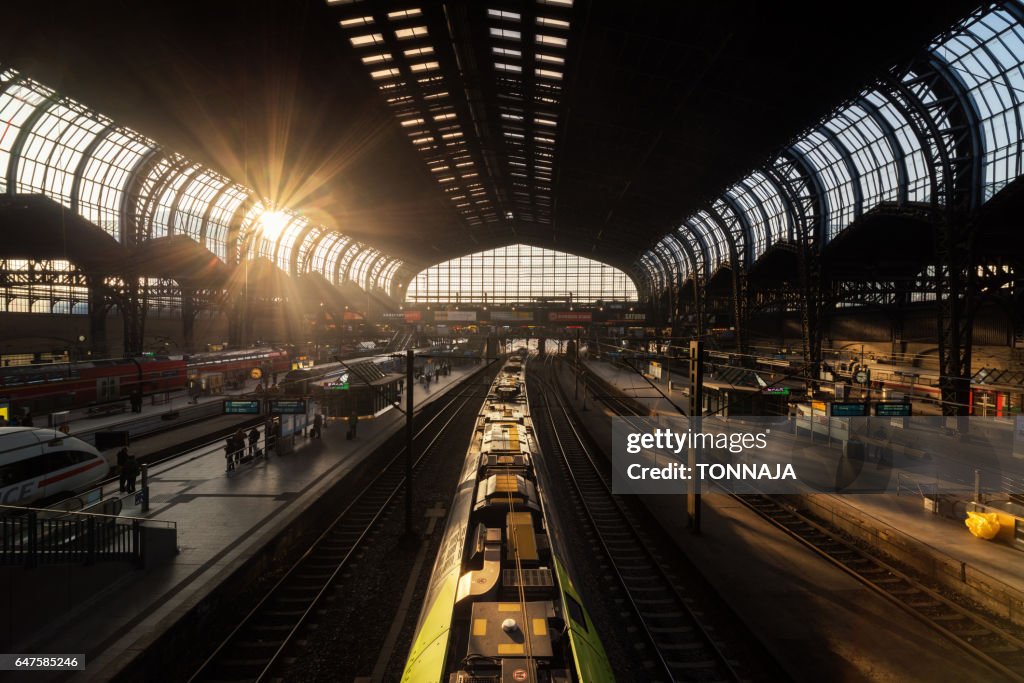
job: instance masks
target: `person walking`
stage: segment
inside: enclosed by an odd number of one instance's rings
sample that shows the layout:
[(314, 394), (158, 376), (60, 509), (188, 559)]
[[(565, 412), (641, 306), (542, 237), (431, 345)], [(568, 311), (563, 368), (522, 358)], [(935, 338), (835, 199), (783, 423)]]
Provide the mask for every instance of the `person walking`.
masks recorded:
[(127, 491), (127, 463), (129, 455), (126, 447), (122, 447), (117, 454), (117, 463), (119, 478), (119, 491), (123, 493)]
[(258, 446), (260, 435), (258, 427), (254, 426), (248, 433), (249, 451), (249, 457), (252, 458), (256, 457), (258, 453)]
[(136, 489), (136, 482), (140, 469), (140, 465), (134, 456), (129, 455), (126, 460), (127, 490), (128, 493), (134, 493)]
[(321, 437), (321, 432), (323, 424), (323, 418), (321, 414), (317, 413), (314, 418), (313, 425), (313, 438), (320, 439)]
[(359, 421), (358, 415), (354, 409), (350, 415), (348, 419), (349, 431), (349, 438), (352, 439), (356, 438), (357, 434), (358, 419)]

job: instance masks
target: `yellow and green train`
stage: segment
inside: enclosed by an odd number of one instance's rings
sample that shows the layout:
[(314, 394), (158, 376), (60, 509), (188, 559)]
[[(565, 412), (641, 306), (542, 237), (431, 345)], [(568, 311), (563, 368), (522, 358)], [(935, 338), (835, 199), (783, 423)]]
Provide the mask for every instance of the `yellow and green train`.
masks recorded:
[(500, 371), (478, 417), (402, 678), (404, 683), (472, 683), (484, 681), (499, 683), (602, 683), (614, 681), (612, 670), (595, 628), (570, 577), (554, 511), (545, 507), (544, 477), (526, 395), (524, 362), (514, 356)]

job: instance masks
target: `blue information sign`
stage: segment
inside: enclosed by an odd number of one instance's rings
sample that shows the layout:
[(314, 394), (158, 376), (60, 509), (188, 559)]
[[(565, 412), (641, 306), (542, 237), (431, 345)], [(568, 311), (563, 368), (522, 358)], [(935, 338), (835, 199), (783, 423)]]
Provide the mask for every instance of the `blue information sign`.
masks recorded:
[(912, 417), (911, 404), (902, 402), (880, 402), (875, 404), (874, 414), (877, 416), (888, 417)]
[(271, 399), (268, 408), (270, 413), (283, 414), (306, 414), (307, 411), (305, 399)]
[(861, 402), (834, 402), (830, 404), (830, 414), (834, 417), (864, 417), (868, 415), (868, 404)]
[(261, 400), (225, 400), (223, 403), (223, 414), (242, 414), (257, 415), (261, 414)]

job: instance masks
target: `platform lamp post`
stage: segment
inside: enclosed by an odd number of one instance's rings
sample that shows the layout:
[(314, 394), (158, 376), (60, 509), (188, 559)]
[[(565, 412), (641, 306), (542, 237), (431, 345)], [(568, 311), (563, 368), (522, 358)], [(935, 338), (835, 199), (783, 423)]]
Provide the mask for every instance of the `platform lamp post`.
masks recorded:
[[(690, 393), (689, 412), (690, 426), (694, 433), (700, 433), (702, 426), (703, 362), (703, 341), (697, 340), (692, 340), (689, 345)], [(701, 500), (700, 485), (695, 478), (698, 451), (692, 444), (688, 450), (688, 466), (690, 470), (690, 478), (687, 483), (687, 502), (688, 526), (693, 534), (700, 534), (701, 512)]]
[(413, 532), (413, 493), (414, 427), (413, 421), (414, 411), (414, 404), (413, 391), (415, 379), (414, 374), (414, 365), (415, 355), (414, 350), (410, 348), (407, 352), (406, 381), (406, 486), (406, 519), (405, 523), (407, 535), (412, 536)]

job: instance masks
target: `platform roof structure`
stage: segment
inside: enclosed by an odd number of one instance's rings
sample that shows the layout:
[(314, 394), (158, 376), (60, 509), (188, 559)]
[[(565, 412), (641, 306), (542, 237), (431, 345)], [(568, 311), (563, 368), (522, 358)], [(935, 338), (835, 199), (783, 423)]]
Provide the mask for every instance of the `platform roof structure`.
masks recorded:
[[(297, 251), (330, 280), (349, 278), (372, 287), (373, 273), (410, 279), (418, 268), (480, 250), (521, 242), (581, 254), (648, 277), (642, 256), (659, 238), (688, 220), (777, 149), (854, 93), (862, 91), (894, 65), (908, 63), (929, 41), (972, 11), (975, 3), (863, 2), (829, 15), (816, 3), (618, 3), (578, 0), (398, 3), (386, 0), (261, 2), (148, 4), (69, 3), (19, 10), (19, 21), (0, 28), (0, 61), (179, 153), (199, 192), (200, 176), (253, 189), (253, 197), (304, 216), (283, 228), (283, 249), (263, 241), (255, 249), (290, 272), (302, 272)], [(339, 230), (378, 252), (356, 258), (327, 234)]]

